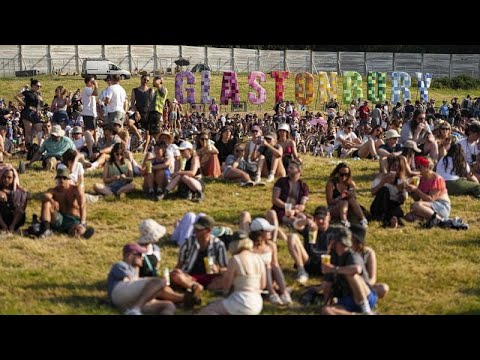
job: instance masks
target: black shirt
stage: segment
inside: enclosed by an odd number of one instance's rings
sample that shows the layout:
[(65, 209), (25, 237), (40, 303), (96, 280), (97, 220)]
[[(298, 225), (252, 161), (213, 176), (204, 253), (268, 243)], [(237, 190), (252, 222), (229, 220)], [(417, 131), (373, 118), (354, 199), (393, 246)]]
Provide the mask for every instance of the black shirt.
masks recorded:
[(223, 164), (228, 156), (233, 154), (236, 142), (235, 138), (230, 140), (225, 144), (222, 140), (216, 141), (215, 146), (219, 152), (218, 156), (220, 164)]
[(22, 94), (24, 97), (25, 108), (27, 108), (32, 107), (37, 108), (42, 105), (40, 103), (40, 102), (36, 93), (30, 90), (25, 90), (27, 91), (22, 92)]
[(316, 240), (315, 244), (309, 244), (309, 229), (307, 224), (301, 232), (304, 239), (304, 247), (306, 250), (311, 262), (320, 262), (321, 254), (326, 254), (328, 245), (327, 238), (327, 234), (329, 229), (325, 232), (318, 231)]
[(206, 274), (207, 272), (205, 268), (204, 258), (208, 256), (208, 249), (207, 247), (204, 249), (199, 249), (197, 257), (193, 266), (190, 272), (190, 274)]
[[(360, 265), (361, 269), (361, 276), (369, 287), (370, 288), (368, 275), (363, 258), (359, 253), (355, 252), (351, 249), (348, 249), (341, 257), (333, 251), (332, 254), (331, 261), (332, 265), (342, 267), (352, 265)], [(345, 276), (339, 274), (335, 275), (329, 273), (326, 277), (327, 281), (333, 281), (333, 285), (332, 289), (334, 297), (341, 298), (347, 296), (352, 296), (352, 291), (345, 277)]]

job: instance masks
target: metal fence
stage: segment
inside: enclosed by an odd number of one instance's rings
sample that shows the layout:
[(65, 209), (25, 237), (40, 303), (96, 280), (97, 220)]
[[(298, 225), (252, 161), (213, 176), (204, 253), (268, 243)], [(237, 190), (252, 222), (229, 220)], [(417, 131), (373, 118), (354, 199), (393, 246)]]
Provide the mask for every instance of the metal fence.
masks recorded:
[(370, 71), (405, 71), (413, 76), (418, 72), (432, 72), (435, 78), (442, 77), (453, 77), (463, 74), (480, 79), (480, 54), (442, 54), (396, 53), (346, 52), (316, 52), (308, 50), (287, 50), (283, 51), (234, 48), (224, 48), (166, 45), (0, 45), (0, 76), (6, 77), (15, 76), (15, 70), (35, 70), (47, 74), (80, 74), (83, 60), (90, 57), (103, 57), (132, 72), (173, 73), (176, 60), (181, 56), (190, 61), (190, 69), (197, 64), (206, 64), (213, 72), (230, 71), (234, 70), (240, 73), (255, 71), (269, 72), (273, 70), (286, 70), (296, 73), (300, 72), (337, 71), (341, 76), (344, 71), (356, 71), (363, 75)]

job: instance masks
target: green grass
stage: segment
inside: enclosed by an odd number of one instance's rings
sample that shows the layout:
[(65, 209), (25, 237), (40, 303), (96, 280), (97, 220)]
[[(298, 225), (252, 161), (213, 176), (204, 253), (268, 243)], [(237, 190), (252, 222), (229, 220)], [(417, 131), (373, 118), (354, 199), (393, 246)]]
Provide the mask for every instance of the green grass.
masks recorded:
[[(138, 239), (138, 225), (141, 219), (152, 218), (166, 226), (169, 233), (173, 231), (173, 225), (186, 211), (207, 212), (219, 223), (236, 229), (239, 213), (247, 209), (254, 216), (262, 216), (271, 205), (271, 183), (265, 187), (243, 188), (217, 180), (207, 181), (205, 202), (197, 204), (182, 200), (169, 200), (157, 203), (144, 199), (139, 192), (130, 195), (124, 200), (102, 201), (88, 206), (88, 223), (96, 228), (96, 234), (89, 240), (81, 240), (60, 236), (37, 240), (16, 236), (0, 238), (0, 314), (119, 314), (107, 304), (106, 277), (112, 263), (121, 259), (121, 246)], [(452, 197), (452, 216), (460, 216), (471, 225), (468, 231), (434, 229), (426, 230), (413, 223), (401, 229), (382, 229), (378, 223), (370, 223), (367, 241), (378, 253), (378, 281), (389, 283), (392, 292), (379, 303), (379, 312), (383, 314), (480, 314), (480, 222), (479, 218), (480, 202), (469, 197)], [(306, 211), (312, 212), (315, 207), (326, 203), (324, 191), (327, 177), (338, 159), (326, 159), (303, 156), (305, 162), (304, 179), (312, 191)], [(27, 209), (28, 223), (34, 213), (40, 214), (40, 193), (54, 184), (53, 173), (40, 171), (36, 167), (21, 176), (21, 183), (35, 195)], [(355, 180), (360, 188), (359, 195), (360, 203), (368, 208), (373, 200), (368, 190), (378, 168), (377, 161), (350, 161)], [(280, 260), (288, 285), (293, 287), (293, 299), (298, 300), (303, 288), (294, 283), (293, 261), (289, 256), (285, 242), (279, 242)], [(303, 308), (297, 303), (293, 308), (285, 309), (274, 308), (266, 302), (263, 314), (317, 314), (319, 309), (314, 307)], [(60, 79), (41, 78), (44, 86), (43, 91), (48, 95), (60, 83), (74, 90), (81, 85), (81, 79)], [(0, 80), (0, 96), (8, 100), (25, 82), (17, 80)], [(165, 243), (161, 245), (163, 259), (161, 265), (172, 268), (176, 262), (177, 248)], [(86, 175), (86, 190), (91, 191), (94, 182), (101, 181), (101, 170)], [(137, 79), (124, 82), (127, 90), (137, 84)], [(446, 98), (463, 95), (453, 92), (444, 92)], [(317, 284), (321, 280), (312, 278), (308, 285)], [(142, 179), (136, 178), (133, 182), (140, 188)], [(204, 303), (214, 297), (210, 294), (205, 294)], [(171, 83), (166, 82), (172, 94)], [(189, 313), (179, 309), (180, 314)]]

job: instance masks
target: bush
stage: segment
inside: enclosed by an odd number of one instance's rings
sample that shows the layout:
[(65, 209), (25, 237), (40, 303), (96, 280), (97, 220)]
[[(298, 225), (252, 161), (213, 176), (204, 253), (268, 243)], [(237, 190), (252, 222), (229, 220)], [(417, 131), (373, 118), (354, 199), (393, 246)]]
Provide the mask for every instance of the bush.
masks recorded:
[(432, 79), (431, 88), (442, 89), (446, 88), (459, 89), (474, 89), (480, 87), (480, 80), (471, 77), (467, 75), (461, 75), (450, 79), (445, 77), (437, 79)]
[(431, 88), (440, 89), (450, 88), (451, 86), (451, 81), (449, 78), (445, 77), (441, 78), (437, 78), (439, 79), (434, 78), (432, 79)]

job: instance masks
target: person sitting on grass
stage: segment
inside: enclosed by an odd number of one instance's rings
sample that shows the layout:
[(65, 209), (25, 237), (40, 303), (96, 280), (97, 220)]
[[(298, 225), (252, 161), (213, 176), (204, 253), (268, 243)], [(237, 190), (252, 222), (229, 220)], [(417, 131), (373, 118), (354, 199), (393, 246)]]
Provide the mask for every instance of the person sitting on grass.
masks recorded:
[(213, 302), (201, 310), (200, 315), (259, 315), (263, 307), (263, 300), (261, 296), (261, 290), (265, 288), (266, 284), (266, 275), (264, 263), (260, 257), (252, 251), (253, 247), (253, 241), (248, 237), (248, 233), (241, 231), (234, 232), (229, 248), (233, 258), (229, 260), (226, 273), (224, 275), (223, 292), (229, 296), (225, 299)]
[(26, 165), (27, 168), (30, 168), (35, 161), (42, 159), (42, 164), (43, 168), (52, 171), (56, 169), (57, 162), (61, 160), (61, 157), (66, 150), (71, 149), (75, 150), (75, 145), (71, 139), (65, 136), (65, 132), (60, 125), (53, 125), (52, 130), (48, 139), (44, 141), (40, 147), (35, 153), (30, 161)]
[(133, 179), (133, 170), (131, 162), (125, 158), (126, 149), (123, 143), (117, 143), (113, 146), (112, 155), (104, 168), (103, 177), (104, 184), (95, 183), (93, 188), (96, 193), (103, 195), (115, 195), (120, 198), (125, 196), (126, 193), (131, 192), (135, 190), (135, 185), (132, 183)]
[(77, 237), (90, 238), (94, 233), (93, 227), (87, 227), (86, 222), (87, 212), (84, 192), (77, 186), (71, 184), (70, 177), (70, 171), (66, 168), (61, 168), (56, 170), (56, 187), (48, 189), (45, 193), (43, 198), (41, 212), (41, 218), (40, 237), (47, 237), (53, 234), (52, 230), (72, 236)]
[(330, 175), (326, 185), (326, 195), (330, 213), (334, 219), (340, 219), (341, 223), (347, 227), (351, 224), (348, 222), (349, 209), (359, 218), (362, 225), (366, 227), (368, 226), (368, 222), (359, 203), (358, 202), (355, 193), (356, 189), (356, 185), (352, 178), (352, 174), (348, 164), (342, 162), (336, 166)]
[(377, 283), (377, 259), (375, 250), (367, 245), (366, 247), (365, 241), (367, 230), (363, 227), (357, 224), (352, 224), (350, 228), (352, 234), (352, 238), (353, 250), (361, 255), (364, 261), (367, 273), (368, 273), (368, 284), (371, 286), (378, 296), (379, 299), (385, 297), (389, 291), (389, 286), (385, 283)]
[(20, 186), (18, 174), (16, 170), (10, 165), (6, 165), (0, 168), (0, 230), (12, 233), (24, 225), (26, 216), (25, 215), (26, 208), (29, 195), (26, 189)]
[(200, 163), (199, 157), (193, 149), (193, 145), (189, 141), (185, 141), (180, 144), (179, 149), (181, 153), (181, 158), (179, 161), (180, 165), (179, 169), (172, 174), (170, 183), (166, 187), (164, 193), (164, 199), (178, 184), (178, 191), (182, 197), (185, 193), (187, 199), (195, 201), (202, 201), (205, 199), (204, 186), (201, 180)]
[(326, 254), (328, 249), (327, 236), (330, 224), (330, 213), (327, 207), (323, 206), (318, 206), (313, 213), (313, 218), (309, 216), (295, 222), (294, 228), (302, 234), (303, 238), (303, 243), (298, 234), (295, 233), (289, 234), (287, 240), (289, 253), (293, 257), (297, 271), (296, 281), (303, 285), (307, 283), (310, 275), (322, 276), (321, 269), (321, 255)]
[[(368, 315), (372, 314), (372, 309), (376, 306), (378, 299), (377, 293), (370, 286), (368, 274), (366, 270), (365, 264), (360, 254), (356, 252), (352, 249), (352, 234), (349, 229), (341, 225), (332, 225), (328, 237), (328, 242), (331, 247), (331, 264), (322, 264), (322, 272), (325, 276), (322, 286), (324, 292), (325, 306), (322, 307), (321, 313), (325, 315), (348, 315), (356, 312), (360, 312)], [(335, 304), (332, 303), (333, 296), (339, 301)]]
[(413, 197), (416, 201), (412, 204), (411, 211), (405, 218), (409, 221), (413, 221), (417, 218), (428, 220), (425, 226), (429, 228), (440, 223), (443, 220), (448, 219), (451, 209), (451, 205), (444, 178), (433, 171), (434, 164), (432, 159), (419, 156), (415, 158), (417, 168), (419, 168), (421, 174), (421, 178), (418, 187), (412, 184), (406, 184), (407, 191), (411, 193)]
[(286, 174), (285, 169), (281, 160), (282, 159), (283, 149), (277, 142), (277, 136), (275, 132), (273, 132), (266, 135), (263, 140), (263, 144), (259, 146), (256, 150), (252, 155), (252, 159), (254, 160), (261, 155), (265, 156), (264, 157), (263, 161), (259, 159), (258, 166), (261, 166), (261, 174), (265, 177), (267, 177), (267, 182), (272, 182), (275, 180), (275, 176), (284, 177)]
[(225, 244), (216, 237), (211, 234), (212, 229), (214, 226), (214, 219), (207, 215), (198, 218), (194, 225), (194, 234), (184, 242), (180, 249), (177, 265), (170, 275), (173, 283), (185, 289), (191, 289), (194, 294), (198, 295), (205, 287), (211, 290), (217, 290), (222, 288), (223, 274), (227, 268), (227, 254)]
[(108, 295), (110, 300), (113, 305), (123, 311), (127, 315), (141, 315), (145, 314), (172, 315), (175, 313), (175, 305), (170, 301), (156, 299), (164, 290), (166, 286), (166, 279), (157, 277), (149, 277), (139, 278), (139, 269), (142, 265), (142, 259), (143, 255), (147, 250), (139, 245), (134, 243), (128, 243), (123, 248), (123, 260), (112, 265), (107, 279)]
[[(147, 153), (144, 160), (142, 167), (144, 175), (144, 189), (148, 196), (149, 197), (158, 201), (162, 199), (164, 190), (171, 178), (170, 167), (171, 158), (167, 156), (167, 144), (161, 140), (160, 142), (155, 144), (154, 149), (154, 153)], [(147, 173), (147, 167), (149, 167), (149, 171)], [(147, 164), (151, 161), (151, 165)]]

